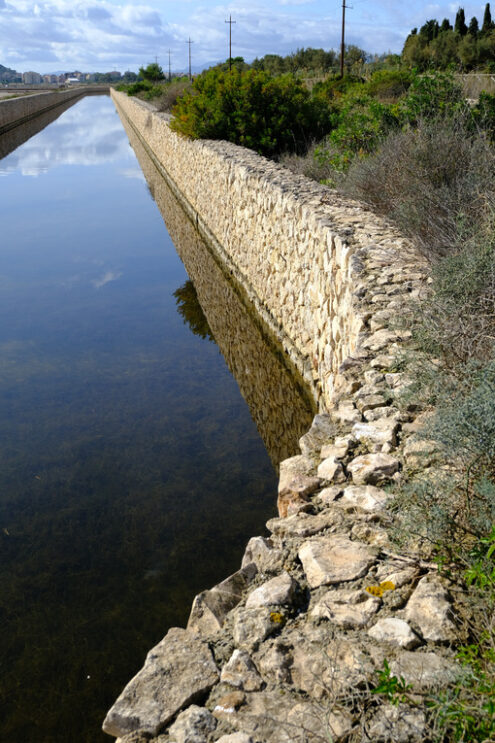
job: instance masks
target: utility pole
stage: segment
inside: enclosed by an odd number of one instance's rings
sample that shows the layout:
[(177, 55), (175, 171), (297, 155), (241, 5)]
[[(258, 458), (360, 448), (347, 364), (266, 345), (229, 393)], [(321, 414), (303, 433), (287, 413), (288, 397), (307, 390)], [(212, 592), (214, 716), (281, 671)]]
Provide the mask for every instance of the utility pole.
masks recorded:
[(345, 44), (345, 12), (346, 8), (350, 8), (350, 6), (346, 6), (346, 0), (343, 0), (342, 5), (342, 27), (341, 44), (340, 67), (340, 77), (343, 78), (344, 72), (344, 66)]
[(171, 81), (171, 51), (169, 48), (168, 53), (168, 64), (169, 72), (168, 77), (170, 83)]
[(189, 37), (188, 41), (185, 43), (188, 43), (189, 47), (189, 78), (190, 82), (192, 80), (191, 65), (191, 44), (194, 43)]
[(232, 66), (232, 47), (231, 43), (232, 33), (232, 24), (236, 24), (236, 21), (232, 21), (231, 15), (230, 14), (228, 22), (227, 20), (224, 22), (229, 24), (229, 72), (231, 72)]

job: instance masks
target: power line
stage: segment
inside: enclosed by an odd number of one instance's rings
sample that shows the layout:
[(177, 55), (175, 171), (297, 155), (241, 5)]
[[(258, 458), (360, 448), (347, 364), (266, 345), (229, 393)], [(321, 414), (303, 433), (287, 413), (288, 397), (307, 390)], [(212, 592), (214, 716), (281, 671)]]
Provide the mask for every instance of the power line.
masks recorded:
[(236, 21), (232, 21), (231, 15), (230, 15), (228, 20), (224, 22), (229, 24), (229, 72), (231, 71), (232, 65), (232, 47), (231, 43), (232, 35), (232, 24), (236, 24)]

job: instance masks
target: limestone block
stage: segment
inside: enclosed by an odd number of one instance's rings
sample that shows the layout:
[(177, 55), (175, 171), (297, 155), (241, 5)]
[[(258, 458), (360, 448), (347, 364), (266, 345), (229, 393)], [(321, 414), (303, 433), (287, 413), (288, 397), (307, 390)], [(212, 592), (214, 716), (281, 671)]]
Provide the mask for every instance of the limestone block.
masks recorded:
[(216, 722), (214, 717), (206, 708), (192, 705), (179, 714), (174, 724), (170, 726), (169, 731), (170, 740), (174, 741), (174, 743), (207, 743), (209, 733), (216, 729)]
[(366, 574), (368, 570), (375, 561), (378, 553), (376, 548), (358, 542), (354, 542), (344, 536), (336, 535), (335, 536), (321, 537), (303, 543), (298, 553), (311, 589), (324, 585), (353, 580)]
[[(377, 331), (370, 336), (367, 340), (363, 342), (362, 347), (370, 350), (374, 352), (380, 351), (397, 340), (398, 336), (395, 332), (387, 329), (383, 329)], [(382, 301), (382, 298), (380, 294), (380, 300), (376, 299), (376, 301)], [(384, 299), (388, 299), (386, 295)], [(375, 297), (371, 300), (375, 301)]]
[(352, 434), (355, 439), (368, 441), (379, 447), (388, 444), (394, 447), (398, 444), (396, 435), (399, 429), (399, 423), (394, 419), (390, 417), (386, 417), (377, 419), (371, 423), (365, 423), (361, 422), (354, 425), (352, 429)]
[(250, 593), (246, 602), (246, 608), (250, 609), (273, 606), (289, 606), (293, 603), (297, 587), (297, 583), (285, 570), (284, 572), (263, 584)]
[(184, 707), (199, 700), (206, 695), (218, 681), (218, 671), (208, 645), (191, 632), (173, 627), (158, 645), (148, 653), (144, 666), (134, 678), (130, 681), (107, 714), (103, 724), (103, 731), (116, 737), (138, 730), (154, 735), (174, 717), (176, 713)]
[(254, 578), (257, 573), (257, 568), (254, 563), (250, 563), (211, 589), (198, 594), (194, 599), (187, 625), (188, 630), (206, 635), (219, 631), (227, 614), (240, 602), (244, 591)]
[(249, 654), (242, 650), (236, 649), (233, 653), (227, 664), (223, 667), (220, 679), (221, 681), (249, 692), (258, 690), (262, 688), (263, 681), (254, 663)]
[(368, 728), (368, 738), (376, 743), (423, 743), (425, 736), (426, 719), (423, 710), (412, 708), (405, 704), (380, 706), (370, 722)]
[(357, 629), (366, 626), (379, 608), (382, 601), (378, 598), (373, 597), (363, 591), (342, 592), (336, 591), (327, 591), (314, 606), (310, 612), (310, 617), (314, 619), (328, 619), (334, 624), (345, 629)]
[(333, 439), (337, 432), (336, 426), (332, 421), (329, 415), (325, 414), (319, 414), (314, 417), (312, 425), (309, 431), (300, 438), (299, 443), (302, 454), (308, 456), (313, 456), (320, 453), (322, 446), (329, 443)]
[(331, 456), (322, 461), (318, 467), (317, 473), (320, 480), (330, 483), (336, 484), (345, 482), (346, 478), (342, 463), (336, 460), (334, 456)]
[(278, 490), (278, 499), (277, 504), (279, 515), (284, 518), (288, 513), (289, 508), (296, 506), (309, 500), (309, 496), (316, 491), (320, 484), (320, 480), (310, 474), (313, 468), (313, 462), (303, 455), (299, 455), (280, 462), (280, 470)]
[(400, 469), (400, 461), (388, 454), (380, 453), (372, 453), (359, 456), (354, 459), (347, 465), (347, 469), (351, 472), (353, 481), (357, 485), (362, 485), (367, 484), (378, 485), (390, 480), (395, 473)]
[(369, 636), (380, 642), (387, 642), (404, 648), (407, 650), (411, 650), (421, 644), (421, 641), (411, 628), (407, 622), (397, 617), (390, 617), (379, 620), (368, 632)]
[(282, 550), (274, 548), (271, 540), (261, 537), (252, 537), (249, 541), (246, 547), (240, 568), (246, 568), (251, 562), (255, 564), (259, 572), (279, 572), (282, 566), (283, 558), (283, 554)]
[(438, 576), (427, 576), (420, 580), (417, 587), (410, 598), (405, 610), (405, 618), (414, 625), (418, 627), (423, 637), (427, 640), (442, 642), (454, 639), (456, 635), (456, 630), (452, 615), (452, 608), (448, 593)]
[(280, 628), (280, 624), (271, 616), (271, 612), (267, 608), (255, 609), (238, 608), (235, 613), (234, 618), (233, 633), (234, 643), (237, 648), (250, 652), (258, 647), (267, 637), (275, 632)]
[(365, 511), (370, 512), (380, 511), (385, 508), (391, 496), (383, 490), (374, 486), (368, 485), (363, 486), (350, 486), (345, 489), (342, 497), (339, 502), (340, 505), (358, 507)]
[(333, 527), (343, 522), (343, 516), (339, 512), (327, 510), (315, 515), (300, 513), (281, 519), (271, 519), (266, 525), (269, 531), (278, 536), (293, 537), (307, 537), (318, 533), (328, 528)]
[(217, 743), (254, 743), (253, 738), (246, 733), (236, 732), (237, 733), (228, 734), (221, 736), (217, 741)]
[(460, 666), (454, 661), (443, 657), (435, 653), (429, 652), (408, 651), (404, 650), (399, 656), (390, 662), (390, 669), (393, 676), (404, 677), (406, 683), (411, 683), (413, 690), (422, 691), (437, 688), (443, 688), (457, 679), (461, 674)]

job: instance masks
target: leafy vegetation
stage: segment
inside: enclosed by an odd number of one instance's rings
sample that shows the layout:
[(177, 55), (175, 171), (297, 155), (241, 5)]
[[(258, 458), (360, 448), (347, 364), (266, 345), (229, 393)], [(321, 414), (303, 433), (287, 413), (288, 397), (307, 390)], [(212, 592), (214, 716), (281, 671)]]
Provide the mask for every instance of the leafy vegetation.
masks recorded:
[(428, 20), (420, 29), (414, 28), (407, 38), (402, 53), (402, 60), (407, 65), (422, 70), (435, 68), (444, 69), (451, 65), (459, 66), (464, 70), (468, 70), (481, 68), (487, 71), (495, 71), (495, 24), (492, 20), (490, 6), (487, 2), (481, 26), (477, 18), (473, 17), (467, 26), (465, 19), (464, 9), (459, 7), (453, 27), (448, 19), (444, 19), (441, 23), (434, 19)]
[(179, 98), (173, 112), (172, 128), (181, 134), (194, 138), (224, 139), (250, 148), (262, 154), (271, 155), (285, 151), (304, 151), (311, 140), (322, 136), (330, 127), (330, 110), (325, 100), (310, 93), (299, 80), (288, 74), (275, 78), (262, 71), (253, 70), (243, 71), (233, 68), (231, 72), (215, 69), (209, 70), (198, 77), (193, 83), (192, 88)]

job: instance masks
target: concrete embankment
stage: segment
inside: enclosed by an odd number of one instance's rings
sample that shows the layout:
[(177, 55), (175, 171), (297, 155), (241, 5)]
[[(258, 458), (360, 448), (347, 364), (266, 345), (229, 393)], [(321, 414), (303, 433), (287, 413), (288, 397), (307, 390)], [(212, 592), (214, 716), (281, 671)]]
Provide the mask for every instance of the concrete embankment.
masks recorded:
[[(422, 470), (435, 463), (435, 446), (415, 438), (419, 425), (414, 406), (398, 406), (398, 397), (410, 381), (397, 367), (397, 359), (410, 333), (396, 330), (392, 319), (423, 293), (428, 281), (426, 266), (414, 249), (392, 226), (363, 207), (243, 149), (223, 142), (190, 142), (170, 132), (166, 116), (155, 113), (150, 105), (113, 93), (120, 114), (139, 139), (159, 172), (164, 176), (215, 253), (239, 283), (306, 378), (322, 410), (299, 441), (301, 454), (281, 462), (276, 517), (267, 523), (269, 537), (252, 537), (238, 572), (195, 598), (186, 630), (173, 628), (147, 656), (144, 667), (128, 684), (104, 720), (104, 730), (124, 743), (186, 743), (279, 743), (283, 741), (423, 741), (427, 736), (425, 694), (454, 684), (459, 672), (454, 653), (459, 639), (456, 596), (432, 563), (394, 551), (390, 539), (393, 517), (387, 485), (401, 482), (404, 470)], [(396, 705), (371, 692), (387, 660), (391, 675), (403, 679), (414, 690)]]
[(81, 87), (73, 90), (46, 92), (13, 98), (0, 101), (0, 135), (10, 130), (15, 127), (27, 122), (41, 114), (45, 113), (86, 95), (101, 94), (105, 92), (105, 89), (97, 89), (90, 87)]

